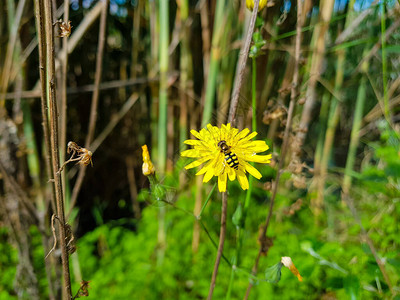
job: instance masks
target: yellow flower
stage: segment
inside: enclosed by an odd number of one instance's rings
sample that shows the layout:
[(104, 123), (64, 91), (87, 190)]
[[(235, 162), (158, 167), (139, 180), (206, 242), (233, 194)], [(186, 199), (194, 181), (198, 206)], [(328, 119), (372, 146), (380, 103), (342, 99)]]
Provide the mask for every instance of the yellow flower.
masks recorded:
[(207, 125), (207, 129), (203, 128), (198, 132), (192, 129), (191, 132), (198, 140), (187, 140), (183, 143), (194, 146), (194, 148), (182, 152), (181, 156), (186, 157), (198, 158), (196, 160), (185, 167), (185, 169), (189, 169), (205, 164), (202, 169), (199, 170), (196, 175), (205, 174), (202, 182), (207, 182), (214, 176), (218, 176), (218, 186), (220, 192), (226, 192), (227, 178), (232, 181), (237, 178), (242, 189), (245, 190), (249, 188), (249, 183), (245, 174), (247, 172), (258, 179), (262, 177), (261, 173), (247, 162), (269, 163), (272, 155), (256, 155), (257, 153), (265, 151), (269, 149), (268, 145), (263, 141), (250, 141), (257, 135), (256, 131), (251, 133), (247, 128), (239, 132), (239, 129), (233, 128), (229, 124), (223, 125), (219, 128), (210, 124)]
[[(246, 0), (246, 5), (249, 10), (253, 11), (254, 5), (254, 0)], [(267, 0), (261, 0), (259, 1), (259, 5), (258, 12), (260, 12), (267, 4)]]
[(142, 171), (145, 176), (154, 175), (155, 171), (155, 169), (150, 159), (150, 155), (148, 150), (147, 145), (143, 145), (142, 148), (143, 152), (142, 157), (143, 155), (143, 160)]

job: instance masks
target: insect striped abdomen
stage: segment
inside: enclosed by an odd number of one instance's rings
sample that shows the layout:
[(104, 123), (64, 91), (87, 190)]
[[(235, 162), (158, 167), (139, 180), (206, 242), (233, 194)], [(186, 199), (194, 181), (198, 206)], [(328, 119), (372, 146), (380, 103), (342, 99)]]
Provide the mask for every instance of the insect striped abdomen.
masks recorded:
[(237, 157), (235, 153), (229, 152), (230, 153), (225, 153), (225, 160), (231, 168), (238, 170), (239, 162)]

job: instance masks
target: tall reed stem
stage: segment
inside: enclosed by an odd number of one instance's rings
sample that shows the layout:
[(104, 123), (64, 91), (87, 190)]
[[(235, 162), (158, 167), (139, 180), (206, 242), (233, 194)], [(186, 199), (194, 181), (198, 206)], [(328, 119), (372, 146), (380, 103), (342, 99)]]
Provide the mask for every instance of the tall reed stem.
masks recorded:
[[(161, 174), (165, 174), (166, 170), (167, 152), (167, 133), (168, 121), (167, 117), (168, 113), (168, 79), (167, 75), (169, 64), (168, 52), (169, 40), (169, 1), (159, 0), (159, 17), (160, 23), (159, 38), (160, 42), (159, 47), (160, 82), (159, 89), (159, 104), (158, 127), (158, 168)], [(166, 245), (166, 240), (165, 219), (166, 207), (161, 207), (158, 214), (158, 241), (157, 264), (161, 265), (163, 262)]]
[(216, 4), (216, 9), (214, 21), (214, 27), (211, 48), (211, 58), (209, 67), (205, 94), (204, 107), (201, 128), (205, 127), (210, 120), (211, 120), (212, 112), (214, 108), (215, 98), (215, 94), (217, 75), (219, 71), (219, 68), (221, 56), (221, 38), (223, 33), (224, 27), (222, 26), (224, 18), (225, 0), (219, 0)]
[(40, 55), (47, 58), (45, 67), (46, 73), (46, 83), (47, 99), (49, 104), (50, 126), (50, 139), (51, 149), (48, 149), (52, 159), (52, 172), (55, 191), (57, 211), (57, 216), (60, 225), (59, 236), (59, 241), (61, 249), (61, 257), (62, 261), (65, 295), (67, 299), (71, 299), (72, 296), (71, 289), (69, 263), (69, 256), (67, 248), (64, 208), (64, 202), (62, 189), (61, 176), (58, 171), (60, 166), (59, 161), (58, 118), (55, 83), (54, 37), (53, 26), (53, 13), (51, 0), (43, 0), (44, 4), (43, 5), (44, 11), (38, 13), (44, 13), (44, 15), (41, 19), (44, 23), (44, 32), (47, 45), (45, 49)]
[(383, 89), (384, 111), (385, 118), (390, 122), (390, 112), (388, 94), (388, 87), (387, 89), (388, 83), (387, 61), (386, 48), (386, 26), (385, 11), (385, 7), (386, 1), (384, 0), (380, 2), (381, 14), (381, 45), (382, 67), (382, 75)]

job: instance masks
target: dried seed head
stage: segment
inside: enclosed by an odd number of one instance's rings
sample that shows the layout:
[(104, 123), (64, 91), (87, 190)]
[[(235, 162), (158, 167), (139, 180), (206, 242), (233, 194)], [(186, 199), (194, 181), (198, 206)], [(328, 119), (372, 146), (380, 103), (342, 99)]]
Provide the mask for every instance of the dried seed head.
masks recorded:
[(80, 164), (86, 166), (90, 164), (93, 165), (92, 160), (92, 152), (85, 148), (81, 148), (78, 152), (79, 152), (79, 156), (77, 156), (81, 159), (77, 162)]
[(60, 20), (56, 22), (59, 26), (59, 33), (58, 37), (69, 37), (71, 33), (72, 26), (71, 25), (71, 21), (65, 22), (60, 19)]
[(67, 147), (67, 152), (68, 154), (72, 152), (73, 151), (77, 152), (82, 148), (75, 143), (76, 142), (70, 141), (67, 146), (68, 148)]

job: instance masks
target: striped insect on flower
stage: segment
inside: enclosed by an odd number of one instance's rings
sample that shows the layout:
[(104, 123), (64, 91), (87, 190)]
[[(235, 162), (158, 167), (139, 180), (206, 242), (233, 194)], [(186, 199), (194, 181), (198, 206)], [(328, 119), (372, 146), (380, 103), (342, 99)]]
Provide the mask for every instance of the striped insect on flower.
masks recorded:
[(249, 183), (246, 175), (246, 171), (258, 179), (262, 177), (261, 173), (248, 162), (269, 163), (271, 159), (271, 154), (265, 155), (257, 155), (257, 153), (263, 152), (269, 149), (268, 145), (262, 140), (251, 141), (257, 135), (256, 131), (251, 133), (247, 128), (240, 131), (236, 128), (232, 128), (229, 122), (227, 125), (222, 124), (221, 128), (209, 124), (198, 132), (192, 129), (191, 132), (198, 140), (192, 139), (184, 141), (185, 144), (193, 146), (193, 149), (185, 150), (180, 155), (184, 157), (198, 158), (184, 168), (187, 169), (193, 168), (205, 164), (195, 175), (200, 175), (205, 174), (202, 182), (207, 182), (214, 176), (218, 176), (218, 186), (220, 192), (226, 192), (227, 180), (233, 181), (237, 178), (242, 189), (245, 190), (249, 188)]

